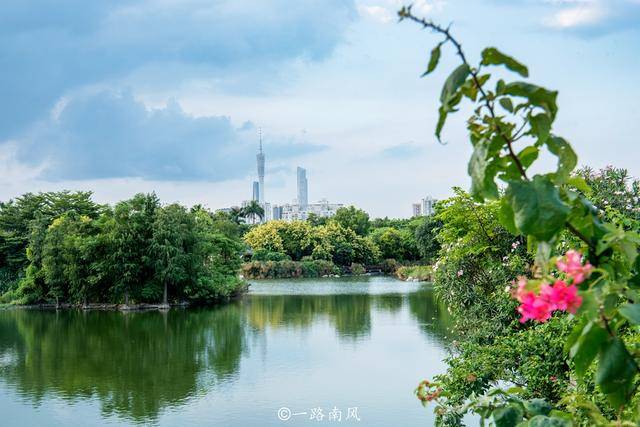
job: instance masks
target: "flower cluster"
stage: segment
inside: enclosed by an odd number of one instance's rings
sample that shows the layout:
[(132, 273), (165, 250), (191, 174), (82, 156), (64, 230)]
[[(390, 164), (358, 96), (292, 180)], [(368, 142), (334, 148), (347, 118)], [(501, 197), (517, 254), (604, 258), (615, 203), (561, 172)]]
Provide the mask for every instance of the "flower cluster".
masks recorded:
[(549, 319), (554, 311), (566, 311), (574, 314), (582, 303), (582, 299), (578, 294), (577, 285), (584, 281), (590, 274), (593, 267), (588, 262), (583, 265), (581, 254), (571, 249), (556, 263), (557, 269), (566, 274), (567, 280), (554, 279), (552, 284), (543, 282), (539, 288), (539, 293), (534, 292), (528, 288), (528, 280), (522, 276), (518, 280), (514, 296), (521, 303), (517, 310), (521, 315), (520, 322), (523, 323), (529, 320), (544, 322)]

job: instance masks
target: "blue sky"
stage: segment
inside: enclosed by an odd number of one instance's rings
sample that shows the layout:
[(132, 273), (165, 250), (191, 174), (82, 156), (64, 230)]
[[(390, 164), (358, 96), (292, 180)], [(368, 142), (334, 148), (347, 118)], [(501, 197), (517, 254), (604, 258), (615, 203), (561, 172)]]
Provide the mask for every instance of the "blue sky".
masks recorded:
[[(289, 202), (295, 195), (295, 166), (308, 168), (310, 200), (323, 198), (363, 207), (376, 216), (409, 216), (411, 203), (427, 195), (446, 197), (454, 185), (467, 187), (466, 163), (470, 150), (464, 130), (464, 113), (450, 121), (444, 132), (445, 145), (438, 144), (433, 136), (440, 86), (456, 60), (451, 51), (444, 51), (441, 67), (428, 79), (419, 79), (437, 37), (408, 23), (397, 24), (394, 13), (405, 2), (394, 0), (266, 0), (255, 2), (224, 0), (124, 0), (116, 2), (89, 2), (78, 0), (4, 0), (0, 12), (0, 200), (26, 192), (59, 189), (93, 189), (99, 201), (113, 202), (139, 191), (156, 191), (164, 202), (203, 203), (214, 209), (238, 203), (251, 195), (258, 126), (263, 128), (267, 164), (266, 197), (274, 203)], [(640, 64), (640, 0), (416, 0), (413, 11), (449, 25), (473, 60), (484, 46), (493, 45), (527, 63), (533, 81), (559, 90), (560, 111), (556, 131), (572, 142), (583, 164), (601, 167), (610, 164), (628, 168), (634, 176), (640, 176), (637, 136), (640, 132), (639, 88)]]

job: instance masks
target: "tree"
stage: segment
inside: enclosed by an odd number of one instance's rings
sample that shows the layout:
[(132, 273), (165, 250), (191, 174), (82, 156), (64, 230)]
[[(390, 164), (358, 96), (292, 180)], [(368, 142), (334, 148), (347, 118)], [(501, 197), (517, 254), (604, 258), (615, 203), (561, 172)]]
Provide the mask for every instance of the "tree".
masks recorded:
[(115, 292), (124, 298), (124, 302), (128, 306), (130, 296), (140, 299), (144, 296), (155, 296), (156, 292), (151, 281), (154, 271), (150, 254), (150, 246), (153, 235), (153, 225), (155, 221), (156, 212), (160, 207), (158, 197), (154, 194), (137, 194), (132, 199), (118, 203), (114, 210), (113, 220), (108, 226), (112, 248), (110, 252), (110, 267), (115, 270), (113, 275), (115, 279), (114, 288)]
[(162, 208), (158, 209), (153, 226), (153, 232), (150, 247), (150, 252), (156, 279), (161, 283), (163, 291), (162, 304), (168, 306), (168, 293), (170, 289), (179, 294), (190, 276), (193, 246), (195, 242), (193, 217), (189, 215), (185, 208), (177, 204), (173, 204)]
[(369, 215), (364, 210), (356, 208), (355, 206), (350, 206), (348, 207), (342, 207), (338, 209), (332, 219), (344, 227), (352, 230), (357, 234), (361, 236), (365, 236), (368, 234), (370, 227)]
[(421, 257), (423, 258), (425, 262), (430, 263), (434, 262), (440, 249), (440, 244), (437, 239), (437, 231), (442, 225), (441, 221), (437, 220), (434, 216), (429, 216), (416, 228), (414, 236), (415, 234), (416, 245)]
[(261, 222), (264, 217), (265, 213), (263, 208), (257, 200), (252, 200), (248, 205), (244, 207), (242, 211), (245, 217), (250, 217), (255, 224), (256, 220), (257, 217)]

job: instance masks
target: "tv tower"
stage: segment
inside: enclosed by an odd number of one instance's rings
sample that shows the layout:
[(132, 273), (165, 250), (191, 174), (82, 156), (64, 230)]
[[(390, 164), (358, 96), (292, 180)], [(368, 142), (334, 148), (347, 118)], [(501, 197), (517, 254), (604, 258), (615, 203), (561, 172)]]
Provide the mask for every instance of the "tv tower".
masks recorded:
[(265, 202), (264, 191), (264, 183), (265, 161), (265, 156), (263, 152), (262, 141), (262, 132), (260, 127), (259, 130), (259, 151), (256, 156), (257, 160), (257, 170), (258, 174), (259, 184), (258, 200), (261, 205)]

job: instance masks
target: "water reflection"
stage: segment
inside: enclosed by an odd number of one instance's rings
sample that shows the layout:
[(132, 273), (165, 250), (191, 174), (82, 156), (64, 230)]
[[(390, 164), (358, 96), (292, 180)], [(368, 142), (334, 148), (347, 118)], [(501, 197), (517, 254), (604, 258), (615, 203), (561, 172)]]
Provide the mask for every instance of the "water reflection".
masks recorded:
[(372, 332), (372, 318), (386, 314), (396, 315), (406, 308), (425, 336), (444, 342), (448, 323), (446, 312), (435, 303), (430, 289), (423, 288), (410, 293), (370, 293), (299, 295), (284, 294), (276, 295), (260, 294), (250, 295), (240, 302), (214, 309), (137, 313), (7, 310), (0, 313), (0, 387), (29, 401), (36, 406), (54, 397), (72, 401), (98, 399), (102, 416), (114, 415), (135, 422), (151, 422), (157, 419), (164, 409), (188, 405), (191, 399), (217, 392), (227, 384), (233, 387), (246, 387), (237, 380), (243, 357), (252, 358), (251, 347), (259, 345), (260, 340), (249, 339), (266, 334), (268, 330), (309, 329), (319, 324), (329, 322), (339, 340), (357, 343), (369, 340)]

